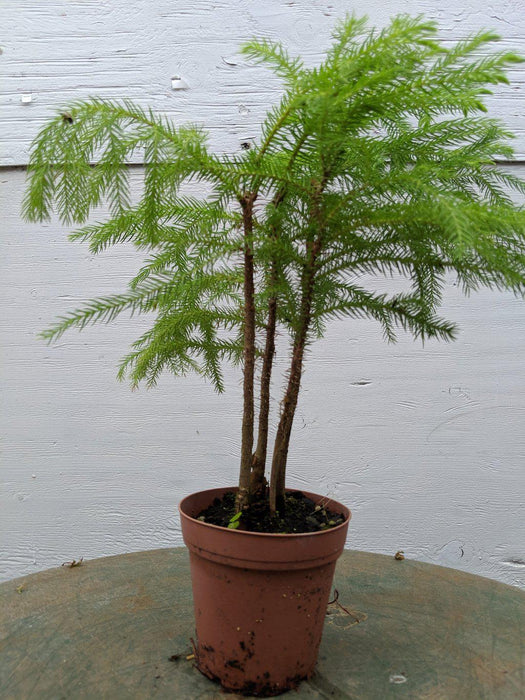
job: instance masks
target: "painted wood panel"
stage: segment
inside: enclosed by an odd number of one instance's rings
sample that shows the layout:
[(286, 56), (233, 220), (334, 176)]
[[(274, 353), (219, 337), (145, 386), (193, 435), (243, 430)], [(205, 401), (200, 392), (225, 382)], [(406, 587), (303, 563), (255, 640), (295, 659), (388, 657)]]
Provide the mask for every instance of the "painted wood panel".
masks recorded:
[[(177, 123), (197, 122), (209, 129), (214, 147), (225, 152), (238, 149), (240, 140), (258, 134), (258, 124), (268, 105), (278, 97), (279, 83), (264, 69), (248, 65), (237, 53), (238, 45), (254, 35), (283, 40), (292, 53), (299, 53), (312, 64), (320, 59), (335, 21), (349, 10), (368, 15), (373, 25), (381, 26), (397, 12), (424, 13), (439, 21), (441, 37), (448, 42), (463, 38), (472, 32), (484, 28), (496, 29), (504, 38), (499, 47), (524, 51), (525, 13), (521, 0), (472, 0), (438, 3), (426, 0), (368, 2), (357, 0), (350, 5), (343, 0), (193, 0), (190, 4), (177, 0), (45, 0), (3, 0), (0, 106), (3, 140), (0, 164), (11, 165), (27, 163), (29, 146), (44, 121), (62, 105), (93, 95), (111, 99), (128, 98), (170, 115)], [(517, 135), (515, 146), (519, 158), (525, 158), (525, 66), (518, 66), (510, 72), (511, 85), (498, 87), (488, 101), (493, 112), (502, 118)], [(190, 87), (186, 91), (172, 91), (171, 78), (180, 74)]]
[[(5, 170), (0, 179), (4, 228), (1, 253), (2, 418), (4, 441), (0, 517), (3, 529), (0, 578), (12, 578), (75, 559), (183, 544), (175, 504), (192, 490), (236, 483), (240, 433), (241, 402), (239, 373), (227, 369), (227, 394), (218, 396), (198, 378), (175, 379), (167, 375), (156, 389), (132, 391), (115, 380), (117, 361), (147, 324), (147, 319), (123, 319), (109, 327), (92, 327), (81, 333), (71, 332), (50, 348), (35, 336), (57, 316), (90, 297), (120, 291), (140, 263), (136, 253), (123, 246), (93, 258), (82, 245), (67, 242), (67, 230), (55, 222), (42, 225), (20, 223), (19, 212), (25, 173)], [(306, 369), (289, 462), (289, 484), (333, 496), (349, 505), (354, 513), (347, 546), (393, 555), (400, 548), (408, 557), (453, 567), (525, 586), (525, 521), (523, 504), (525, 449), (525, 368), (522, 351), (525, 338), (525, 303), (509, 294), (482, 292), (465, 301), (452, 280), (446, 292), (444, 313), (461, 326), (460, 340), (448, 345), (431, 342), (423, 348), (405, 336), (394, 346), (383, 343), (379, 326), (362, 320), (332, 323), (324, 340), (314, 345)], [(285, 364), (286, 350), (281, 346), (276, 357), (281, 371)], [(134, 169), (132, 178), (138, 186), (142, 170)], [(278, 396), (284, 382), (276, 380), (273, 395)]]
[[(25, 173), (8, 167), (27, 163), (29, 145), (41, 125), (61, 104), (91, 95), (114, 98), (128, 97), (170, 115), (178, 123), (194, 121), (208, 127), (214, 149), (234, 152), (244, 138), (255, 137), (262, 114), (279, 93), (279, 85), (266, 70), (250, 66), (236, 53), (239, 43), (254, 35), (279, 38), (312, 63), (320, 58), (334, 21), (350, 8), (343, 0), (218, 0), (214, 1), (145, 0), (3, 0), (0, 105), (2, 136), (0, 191), (3, 221), (0, 287), (2, 291), (2, 418), (4, 441), (0, 519), (2, 530), (1, 579), (24, 574), (72, 560), (182, 543), (175, 504), (187, 492), (236, 480), (241, 395), (238, 374), (229, 370), (227, 395), (219, 398), (197, 378), (163, 379), (158, 390), (133, 392), (115, 380), (117, 362), (146, 321), (124, 319), (115, 326), (70, 334), (50, 349), (35, 337), (54, 317), (90, 296), (120, 290), (139, 262), (126, 247), (94, 258), (81, 247), (66, 242), (67, 231), (55, 222), (40, 226), (21, 223), (19, 213)], [(421, 347), (404, 338), (395, 346), (384, 346), (378, 327), (364, 322), (333, 323), (325, 340), (315, 347), (305, 378), (290, 461), (290, 484), (330, 494), (349, 504), (354, 512), (348, 546), (391, 554), (404, 548), (406, 555), (525, 585), (524, 516), (521, 496), (524, 490), (525, 432), (524, 304), (511, 296), (484, 292), (466, 302), (451, 283), (445, 309), (464, 331), (456, 344)], [(495, 28), (505, 37), (500, 46), (524, 51), (525, 15), (521, 0), (464, 0), (461, 4), (423, 0), (366, 2), (357, 0), (350, 7), (379, 25), (400, 10), (438, 18), (443, 38), (451, 42), (483, 27)], [(517, 155), (525, 158), (524, 73), (520, 66), (490, 100), (492, 108), (517, 134)], [(170, 79), (182, 75), (190, 89), (173, 92)]]

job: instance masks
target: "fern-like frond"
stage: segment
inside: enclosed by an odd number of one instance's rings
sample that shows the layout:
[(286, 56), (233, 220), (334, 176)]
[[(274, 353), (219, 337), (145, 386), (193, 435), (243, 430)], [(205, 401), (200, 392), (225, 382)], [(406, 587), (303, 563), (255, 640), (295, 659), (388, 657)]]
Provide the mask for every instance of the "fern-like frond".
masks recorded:
[[(453, 339), (456, 327), (438, 316), (445, 284), (454, 274), (465, 294), (482, 286), (525, 293), (525, 213), (515, 200), (525, 195), (525, 182), (496, 165), (496, 161), (513, 158), (510, 130), (496, 118), (485, 115), (485, 98), (495, 86), (507, 84), (507, 70), (522, 59), (511, 51), (492, 51), (497, 35), (482, 30), (449, 47), (439, 40), (436, 24), (421, 16), (398, 15), (381, 30), (369, 28), (366, 20), (349, 15), (335, 27), (332, 45), (319, 65), (309, 67), (278, 43), (267, 39), (249, 41), (242, 49), (245, 56), (272, 69), (285, 87), (280, 99), (267, 112), (254, 148), (235, 154), (212, 154), (200, 127), (175, 124), (157, 112), (128, 101), (89, 100), (73, 103), (43, 127), (32, 146), (24, 214), (31, 221), (49, 218), (54, 211), (62, 221), (85, 224), (70, 236), (97, 254), (118, 243), (132, 245), (144, 258), (123, 294), (94, 299), (61, 318), (43, 337), (52, 341), (70, 328), (111, 321), (123, 312), (152, 314), (153, 324), (122, 361), (120, 375), (154, 385), (162, 372), (200, 372), (219, 391), (223, 390), (222, 362), (243, 362), (245, 252), (253, 256), (255, 291), (253, 302), (256, 331), (255, 354), (261, 354), (270, 308), (274, 308), (279, 332), (307, 344), (314, 333), (321, 335), (333, 317), (367, 317), (379, 322), (387, 340), (394, 340), (399, 327), (419, 338)], [(406, 290), (396, 294), (379, 293), (364, 280), (380, 276), (405, 280)], [(140, 192), (131, 196), (127, 165), (140, 159), (144, 166)], [(107, 220), (86, 223), (94, 209), (105, 202), (110, 210)], [(203, 186), (200, 199), (183, 195), (189, 182)], [(243, 228), (246, 199), (254, 202), (249, 231)]]
[(287, 51), (280, 42), (274, 42), (267, 39), (257, 40), (253, 39), (241, 46), (241, 52), (254, 62), (259, 63), (263, 62), (269, 64), (278, 76), (282, 78), (288, 86), (295, 86), (303, 74), (304, 69), (304, 65), (301, 59), (297, 57), (292, 59)]

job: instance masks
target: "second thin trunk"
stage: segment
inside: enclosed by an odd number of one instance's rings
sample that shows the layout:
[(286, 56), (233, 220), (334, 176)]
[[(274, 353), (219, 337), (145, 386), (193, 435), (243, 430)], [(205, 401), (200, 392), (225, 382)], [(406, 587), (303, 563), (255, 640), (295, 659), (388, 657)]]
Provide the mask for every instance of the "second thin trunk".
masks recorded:
[[(263, 496), (267, 485), (265, 474), (269, 421), (271, 377), (273, 361), (275, 350), (275, 341), (277, 300), (273, 295), (268, 302), (268, 317), (266, 333), (266, 339), (262, 369), (260, 389), (260, 402), (258, 436), (257, 446), (253, 458), (251, 483), (252, 497)], [(275, 285), (276, 277), (275, 264), (272, 265), (271, 284)]]
[(307, 337), (311, 319), (311, 311), (317, 258), (320, 248), (320, 243), (318, 239), (315, 243), (310, 243), (308, 261), (305, 267), (299, 324), (293, 345), (292, 358), (289, 377), (276, 436), (273, 455), (270, 488), (270, 508), (272, 513), (281, 510), (284, 506), (286, 464), (292, 427), (299, 394), (302, 372), (302, 367)]

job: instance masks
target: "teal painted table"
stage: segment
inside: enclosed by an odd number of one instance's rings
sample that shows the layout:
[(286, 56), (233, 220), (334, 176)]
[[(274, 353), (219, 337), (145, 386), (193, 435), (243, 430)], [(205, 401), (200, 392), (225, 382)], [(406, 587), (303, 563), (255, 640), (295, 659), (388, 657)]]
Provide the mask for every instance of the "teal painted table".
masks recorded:
[[(190, 657), (193, 617), (188, 556), (185, 548), (134, 553), (84, 562), (79, 567), (48, 570), (0, 585), (0, 697), (4, 700), (138, 699), (215, 700), (238, 697), (224, 692), (196, 670)], [(422, 700), (505, 700), (525, 697), (525, 594), (512, 587), (450, 569), (363, 552), (346, 551), (338, 564), (335, 582), (339, 600), (329, 605), (316, 676), (286, 697), (299, 700), (320, 698), (367, 700), (406, 698)]]

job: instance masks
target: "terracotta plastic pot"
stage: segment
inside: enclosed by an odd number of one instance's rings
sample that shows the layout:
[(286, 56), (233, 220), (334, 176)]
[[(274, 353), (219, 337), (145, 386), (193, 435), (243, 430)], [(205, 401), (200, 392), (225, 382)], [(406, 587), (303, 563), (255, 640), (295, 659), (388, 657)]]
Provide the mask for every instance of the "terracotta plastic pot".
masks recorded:
[(286, 534), (253, 533), (210, 525), (194, 518), (216, 498), (236, 489), (231, 487), (198, 492), (185, 498), (179, 505), (184, 540), (190, 552), (190, 556), (196, 626), (196, 663), (201, 672), (220, 683), (227, 690), (264, 697), (278, 695), (294, 687), (312, 674), (316, 663), (336, 561), (342, 552), (351, 515), (345, 506), (312, 493), (302, 492), (313, 500), (344, 516), (342, 525), (316, 533)]

